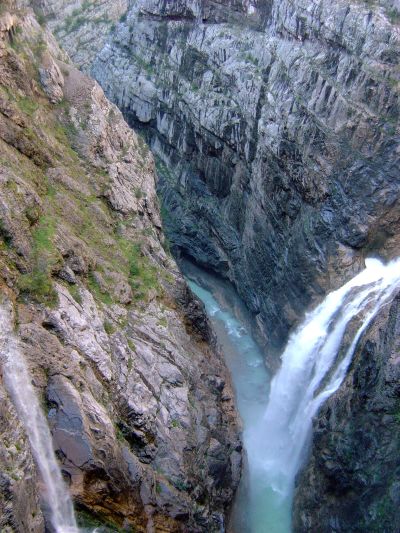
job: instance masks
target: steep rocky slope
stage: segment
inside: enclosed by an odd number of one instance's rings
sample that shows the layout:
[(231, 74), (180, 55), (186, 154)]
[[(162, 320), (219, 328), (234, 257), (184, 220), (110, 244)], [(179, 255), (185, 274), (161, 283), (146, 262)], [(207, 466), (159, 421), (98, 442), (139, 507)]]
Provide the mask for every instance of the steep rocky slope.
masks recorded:
[(118, 21), (126, 12), (129, 4), (128, 0), (98, 0), (94, 1), (84, 0), (20, 0), (24, 4), (28, 4), (35, 8), (41, 22), (47, 21), (48, 25), (63, 44), (63, 48), (68, 52), (74, 52), (74, 62), (87, 71), (90, 70), (91, 62), (93, 58), (106, 42), (109, 33), (115, 31)]
[[(33, 4), (76, 63), (96, 78), (130, 123), (141, 130), (159, 159), (159, 190), (163, 200), (163, 215), (173, 248), (231, 279), (255, 316), (271, 352), (279, 351), (289, 332), (307, 307), (330, 289), (339, 286), (361, 268), (365, 256), (374, 252), (391, 258), (400, 252), (399, 234), (399, 80), (400, 37), (398, 0), (365, 1), (361, 0), (270, 0), (260, 1), (230, 0), (133, 0), (129, 2), (34, 0)], [(398, 443), (388, 435), (396, 430), (393, 406), (399, 395), (393, 380), (398, 364), (388, 356), (394, 320), (383, 313), (370, 331), (371, 345), (363, 341), (348, 379), (356, 384), (353, 393), (347, 380), (315, 423), (317, 434), (310, 463), (300, 479), (294, 520), (297, 530), (347, 531), (351, 501), (355, 528), (378, 527), (380, 519), (386, 531), (392, 520), (396, 521), (397, 489), (389, 471), (398, 467), (395, 458)], [(375, 426), (369, 437), (377, 467), (364, 459), (361, 426), (370, 421)], [(337, 482), (343, 488), (344, 498), (333, 487)], [(369, 368), (362, 364), (368, 351)]]
[[(398, 251), (399, 145), (398, 141), (400, 29), (396, 2), (341, 1), (336, 2), (291, 0), (258, 2), (181, 0), (174, 2), (134, 0), (111, 33), (105, 45), (93, 30), (90, 2), (81, 3), (73, 16), (74, 24), (49, 22), (74, 59), (93, 75), (135, 128), (142, 129), (154, 152), (160, 157), (160, 184), (168, 235), (177, 250), (230, 278), (257, 317), (270, 348), (280, 349), (290, 329), (308, 305), (359, 270), (364, 256), (375, 251), (391, 257)], [(88, 31), (99, 50), (90, 61), (81, 58), (80, 34)]]
[[(200, 304), (192, 296), (171, 257), (165, 251), (155, 187), (154, 161), (145, 144), (129, 128), (118, 109), (106, 99), (99, 85), (74, 68), (51, 36), (38, 23), (32, 11), (20, 1), (19, 8), (2, 3), (0, 13), (0, 275), (1, 299), (11, 301), (15, 310), (17, 334), (50, 423), (57, 454), (82, 520), (109, 523), (111, 528), (141, 531), (220, 531), (240, 473), (240, 444), (230, 385)], [(24, 433), (0, 378), (1, 418), (0, 459), (0, 531), (44, 531), (44, 520), (40, 507), (36, 472)]]
[(397, 531), (400, 523), (400, 365), (400, 294), (393, 303), (381, 311), (358, 347), (352, 366), (342, 387), (323, 407), (314, 425), (314, 440), (310, 462), (298, 478), (299, 488), (295, 502), (295, 531), (301, 532), (320, 531), (362, 533), (367, 532), (392, 533)]

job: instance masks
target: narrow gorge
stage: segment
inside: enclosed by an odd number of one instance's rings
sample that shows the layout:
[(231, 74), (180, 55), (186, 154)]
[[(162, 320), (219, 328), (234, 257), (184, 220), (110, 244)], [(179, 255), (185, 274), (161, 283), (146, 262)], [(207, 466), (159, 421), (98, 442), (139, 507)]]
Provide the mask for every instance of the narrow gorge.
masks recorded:
[[(93, 0), (1, 0), (0, 9), (0, 532), (110, 532), (345, 533), (400, 533), (400, 126), (400, 3), (396, 0)], [(65, 527), (53, 517), (52, 498), (30, 431), (43, 425), (49, 428), (55, 455), (56, 476), (73, 501), (76, 516)], [(32, 397), (32, 421), (26, 420), (14, 383)], [(26, 386), (15, 381), (21, 367)]]
[[(12, 305), (17, 338), (49, 425), (60, 468), (74, 502), (79, 527), (103, 526), (105, 531), (130, 530), (143, 531), (220, 530), (240, 477), (241, 443), (230, 381), (202, 308), (190, 292), (172, 257), (166, 252), (155, 189), (155, 163), (146, 145), (131, 131), (117, 108), (108, 101), (97, 83), (77, 70), (28, 7), (2, 9), (0, 27), (0, 134), (1, 152), (0, 193), (1, 239), (0, 262), (2, 300)], [(42, 482), (18, 410), (4, 382), (6, 377), (2, 352), (0, 450), (0, 531), (41, 532), (50, 528), (42, 501)]]

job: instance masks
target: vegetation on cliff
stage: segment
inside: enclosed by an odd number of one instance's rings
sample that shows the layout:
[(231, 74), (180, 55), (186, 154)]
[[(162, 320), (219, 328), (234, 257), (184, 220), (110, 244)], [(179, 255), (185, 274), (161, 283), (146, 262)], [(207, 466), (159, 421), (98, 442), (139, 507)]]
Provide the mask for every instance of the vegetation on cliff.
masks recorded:
[[(212, 344), (212, 336), (200, 304), (194, 300), (171, 256), (166, 254), (156, 193), (154, 160), (144, 142), (127, 126), (119, 110), (107, 100), (98, 84), (77, 70), (26, 4), (18, 9), (8, 6), (0, 17), (0, 290), (15, 304), (18, 337), (47, 412), (57, 454), (76, 505), (86, 517), (114, 528), (133, 528), (138, 532), (150, 527), (180, 532), (184, 527), (207, 531), (220, 527), (240, 474), (240, 445), (230, 386), (222, 363)], [(0, 393), (6, 400), (0, 415), (19, 446), (15, 450), (8, 440), (0, 439), (0, 529), (41, 532), (44, 528), (34, 464), (20, 425), (15, 423), (15, 414), (0, 377)]]

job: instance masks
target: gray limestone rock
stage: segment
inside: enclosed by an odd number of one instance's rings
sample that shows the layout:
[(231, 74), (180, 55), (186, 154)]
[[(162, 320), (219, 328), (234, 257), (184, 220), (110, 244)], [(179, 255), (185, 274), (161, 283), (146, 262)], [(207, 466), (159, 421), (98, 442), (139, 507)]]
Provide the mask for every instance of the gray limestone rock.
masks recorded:
[(390, 533), (397, 531), (400, 521), (399, 506), (400, 442), (399, 436), (400, 374), (399, 346), (400, 332), (400, 299), (398, 295), (393, 303), (382, 310), (360, 342), (351, 367), (343, 385), (325, 404), (314, 423), (314, 437), (310, 461), (298, 476), (294, 510), (294, 528), (296, 532), (327, 531), (359, 533), (372, 532)]
[[(174, 249), (229, 278), (254, 314), (271, 352), (279, 352), (289, 332), (304, 310), (361, 268), (366, 255), (374, 253), (392, 258), (398, 249), (399, 146), (398, 141), (399, 92), (398, 81), (399, 34), (390, 0), (371, 7), (362, 2), (255, 2), (146, 2), (135, 0), (106, 42), (95, 42), (90, 71), (132, 125), (142, 131), (159, 160), (159, 191), (164, 206), (166, 231)], [(79, 61), (79, 49), (67, 48), (74, 60)], [(59, 35), (62, 43), (71, 42)]]
[(51, 102), (54, 104), (61, 102), (64, 96), (63, 91), (64, 79), (58, 66), (51, 56), (47, 52), (43, 57), (42, 64), (39, 69), (40, 79), (42, 85)]
[[(222, 525), (240, 477), (239, 459), (232, 461), (232, 453), (240, 449), (239, 427), (230, 384), (222, 358), (216, 349), (205, 312), (189, 290), (172, 257), (166, 253), (155, 186), (155, 164), (146, 144), (130, 129), (117, 107), (108, 101), (99, 85), (70, 64), (28, 8), (12, 14), (0, 12), (0, 78), (8, 89), (0, 92), (0, 292), (7, 290), (18, 314), (17, 334), (36, 387), (47, 413), (57, 456), (77, 508), (114, 527), (144, 531), (217, 531)], [(44, 532), (44, 523), (38, 504), (40, 490), (28, 445), (7, 397), (3, 397), (0, 381), (1, 410), (0, 467), (0, 530)], [(205, 376), (214, 376), (214, 380), (225, 384), (227, 401)], [(43, 87), (31, 80), (30, 73), (44, 67)], [(215, 439), (220, 445), (217, 459), (208, 460), (208, 451)], [(16, 25), (18, 42), (11, 46)], [(8, 439), (7, 432), (15, 441), (17, 448)], [(25, 491), (26, 508), (22, 504)]]

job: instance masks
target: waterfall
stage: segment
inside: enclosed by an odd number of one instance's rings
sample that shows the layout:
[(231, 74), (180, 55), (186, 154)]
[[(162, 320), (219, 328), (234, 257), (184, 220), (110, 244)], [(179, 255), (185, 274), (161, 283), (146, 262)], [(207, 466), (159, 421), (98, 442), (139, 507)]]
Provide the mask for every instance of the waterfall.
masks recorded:
[(72, 502), (63, 481), (53, 448), (51, 435), (45, 418), (34, 390), (24, 358), (13, 331), (13, 325), (10, 312), (4, 305), (0, 305), (0, 360), (3, 366), (3, 372), (5, 385), (11, 397), (17, 412), (23, 423), (30, 442), (32, 452), (40, 474), (43, 488), (43, 498), (49, 510), (51, 525), (54, 533), (78, 533)]
[[(233, 378), (237, 403), (244, 425), (243, 440), (247, 456), (247, 464), (237, 496), (232, 521), (234, 533), (289, 533), (291, 529), (291, 505), (295, 475), (303, 462), (312, 431), (312, 419), (324, 401), (337, 390), (345, 377), (359, 339), (383, 305), (389, 302), (400, 285), (400, 259), (385, 265), (375, 259), (368, 259), (364, 270), (338, 290), (330, 293), (318, 307), (308, 315), (290, 338), (283, 354), (281, 367), (271, 381), (263, 363), (263, 355), (251, 337), (250, 331), (232, 313), (234, 307), (240, 308), (240, 302), (225, 297), (222, 281), (214, 279), (208, 274), (188, 265), (184, 268), (191, 279), (189, 283), (192, 289), (204, 302)], [(227, 307), (226, 301), (234, 304)], [(208, 291), (197, 283), (205, 285)]]
[(400, 260), (395, 260), (385, 265), (375, 259), (367, 259), (365, 269), (342, 287), (328, 295), (316, 309), (306, 316), (302, 324), (290, 338), (282, 357), (282, 363), (280, 369), (272, 380), (269, 399), (262, 421), (249, 438), (248, 445), (248, 452), (250, 459), (250, 475), (263, 476), (265, 484), (285, 498), (290, 497), (293, 488), (295, 476), (304, 458), (304, 454), (311, 436), (312, 419), (323, 402), (338, 389), (345, 377), (357, 344), (361, 336), (383, 305), (389, 301), (400, 284)]

